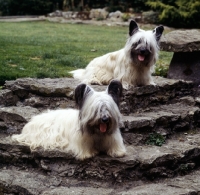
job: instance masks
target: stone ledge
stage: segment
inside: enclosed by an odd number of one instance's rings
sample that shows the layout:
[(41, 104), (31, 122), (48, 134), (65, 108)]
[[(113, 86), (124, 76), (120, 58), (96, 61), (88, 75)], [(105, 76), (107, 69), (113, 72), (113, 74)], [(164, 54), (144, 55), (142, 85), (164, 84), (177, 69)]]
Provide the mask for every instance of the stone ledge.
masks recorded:
[(19, 79), (12, 81), (6, 81), (5, 86), (5, 88), (9, 89), (14, 92), (20, 97), (24, 97), (26, 95), (30, 92), (35, 94), (39, 94), (45, 96), (58, 96), (72, 98), (73, 96), (73, 92), (75, 88), (79, 83), (77, 80), (69, 78), (61, 78), (53, 79), (47, 78), (43, 79), (25, 78), (21, 79)]
[(0, 107), (1, 105), (4, 106), (10, 106), (16, 104), (19, 100), (19, 98), (15, 95), (14, 95), (12, 91), (8, 89), (4, 89), (6, 90), (0, 90)]
[[(73, 100), (74, 89), (79, 83), (78, 81), (71, 78), (49, 79), (38, 79), (27, 78), (23, 79), (18, 79), (14, 81), (7, 81), (5, 85), (5, 90), (9, 90), (18, 97), (21, 101), (13, 101), (13, 105), (28, 106), (32, 106), (37, 108), (40, 110), (56, 108), (74, 107)], [(127, 114), (152, 105), (165, 104), (170, 100), (192, 94), (193, 83), (180, 80), (167, 79), (160, 77), (154, 77), (154, 80), (157, 85), (155, 86), (150, 85), (146, 86), (133, 88), (129, 90), (124, 90), (120, 109), (122, 113)], [(107, 86), (102, 86), (95, 85), (91, 86), (97, 91), (101, 91), (105, 90)], [(4, 101), (0, 102), (0, 106), (1, 105), (5, 106)], [(0, 99), (1, 101), (1, 93), (0, 95)]]
[[(187, 130), (195, 127), (200, 126), (200, 108), (193, 105), (188, 105), (189, 103), (184, 99), (182, 100), (187, 102), (159, 106), (146, 108), (146, 110), (132, 114), (128, 115), (122, 115), (122, 122), (120, 127), (127, 132), (135, 132), (140, 131), (140, 134), (143, 134), (147, 136), (146, 131), (150, 132), (155, 131), (160, 133), (160, 131), (164, 130), (163, 134), (168, 135), (172, 133), (172, 131)], [(25, 124), (35, 115), (39, 114), (41, 112), (37, 109), (29, 106), (14, 106), (10, 107), (6, 107), (0, 108), (0, 113), (1, 125), (0, 132), (8, 133), (11, 134), (15, 133), (19, 133)], [(134, 134), (130, 136), (135, 136)]]
[[(42, 79), (26, 78), (22, 78), (24, 79), (19, 79), (12, 81), (6, 81), (4, 88), (9, 89), (20, 97), (23, 97), (28, 92), (35, 94), (39, 94), (45, 96), (56, 96), (67, 97), (72, 98), (74, 90), (76, 87), (80, 82), (79, 81), (72, 78), (62, 78), (52, 79), (48, 78)], [(125, 93), (129, 93), (134, 94), (140, 96), (140, 95), (151, 94), (163, 88), (167, 88), (167, 89), (181, 86), (183, 89), (189, 89), (193, 86), (192, 82), (180, 80), (168, 79), (156, 76), (155, 78), (154, 76), (154, 81), (156, 84), (156, 86), (149, 85), (147, 86), (132, 88), (129, 90), (124, 90)], [(106, 89), (107, 86), (92, 85), (93, 88), (98, 91), (102, 91)], [(21, 94), (22, 91), (24, 91), (24, 95), (23, 93)]]
[(12, 170), (0, 169), (0, 185), (2, 190), (8, 194), (13, 193), (17, 193), (35, 195), (69, 195), (74, 194), (78, 195), (85, 194), (89, 195), (100, 194), (102, 195), (113, 194), (119, 195), (124, 194), (128, 195), (129, 194), (139, 195), (143, 194), (154, 195), (180, 195), (197, 194), (199, 193), (200, 185), (199, 179), (200, 171), (196, 171), (188, 175), (184, 176), (180, 176), (174, 179), (168, 179), (158, 182), (155, 184), (151, 183), (147, 184), (140, 182), (138, 186), (134, 186), (134, 181), (131, 181), (131, 183), (120, 185), (121, 184), (107, 186), (105, 182), (92, 182), (89, 180), (85, 181), (73, 180), (73, 179), (63, 182), (56, 176), (50, 178), (49, 176), (33, 171), (30, 173), (24, 170), (18, 171), (20, 170), (10, 169)]
[(13, 106), (9, 107), (6, 107), (0, 108), (0, 132), (11, 134), (15, 133), (20, 132), (24, 125), (30, 120), (32, 116), (39, 114), (39, 112), (36, 108), (28, 107), (30, 106), (22, 107)]
[(58, 178), (54, 177), (49, 177), (43, 174), (37, 172), (31, 171), (33, 172), (29, 172), (22, 170), (17, 170), (14, 168), (9, 170), (5, 169), (1, 169), (0, 172), (0, 194), (2, 193), (11, 194), (9, 193), (15, 194), (34, 195), (39, 195), (44, 191), (48, 190), (49, 189), (55, 188), (59, 186), (61, 182)]
[[(89, 178), (94, 179), (107, 180), (110, 182), (114, 181), (123, 182), (121, 181), (137, 180), (144, 178), (152, 179), (153, 178), (172, 177), (180, 173), (186, 173), (199, 167), (198, 159), (200, 158), (200, 148), (199, 144), (200, 140), (200, 134), (196, 132), (197, 133), (189, 133), (186, 135), (182, 134), (178, 139), (176, 138), (168, 140), (166, 144), (161, 147), (145, 145), (141, 146), (127, 146), (127, 155), (122, 158), (112, 158), (106, 155), (101, 154), (91, 159), (88, 159), (84, 161), (77, 161), (69, 154), (62, 153), (58, 151), (45, 151), (41, 150), (31, 153), (29, 147), (16, 144), (10, 141), (9, 137), (1, 136), (0, 143), (0, 154), (1, 164), (6, 166), (14, 165), (17, 167), (37, 168), (39, 171), (40, 169), (52, 176), (56, 175), (62, 178), (76, 178), (85, 179)], [(183, 168), (187, 166), (187, 170)]]
[(161, 50), (173, 52), (185, 52), (200, 51), (200, 31), (198, 30), (176, 30), (166, 34), (161, 38), (160, 45)]

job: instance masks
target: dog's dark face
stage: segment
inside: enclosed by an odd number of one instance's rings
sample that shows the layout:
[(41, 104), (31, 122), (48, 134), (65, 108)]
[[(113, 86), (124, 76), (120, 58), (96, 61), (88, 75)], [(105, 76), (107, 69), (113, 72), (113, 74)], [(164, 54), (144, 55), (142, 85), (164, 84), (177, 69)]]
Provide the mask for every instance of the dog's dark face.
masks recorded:
[(131, 57), (134, 62), (138, 62), (135, 64), (142, 64), (147, 66), (150, 60), (151, 61), (153, 57), (151, 50), (151, 49), (144, 40), (143, 41), (141, 37), (138, 42), (132, 45), (131, 54), (130, 52)]
[(93, 134), (101, 135), (108, 134), (112, 134), (114, 130), (116, 130), (117, 127), (120, 119), (119, 104), (122, 93), (122, 86), (120, 82), (115, 80), (113, 80), (109, 85), (106, 91), (102, 92), (96, 92), (90, 87), (84, 84), (81, 84), (76, 88), (75, 93), (75, 98), (77, 105), (80, 110), (80, 120), (82, 132), (88, 131), (86, 132), (92, 135)]
[(129, 34), (130, 36), (128, 41), (127, 44), (130, 54), (130, 56), (134, 64), (143, 65), (148, 66), (150, 61), (154, 60), (156, 53), (158, 45), (158, 41), (159, 41), (163, 32), (164, 28), (163, 26), (159, 26), (157, 27), (152, 31), (146, 31), (139, 29), (139, 28), (136, 22), (132, 20), (130, 23), (129, 28)]

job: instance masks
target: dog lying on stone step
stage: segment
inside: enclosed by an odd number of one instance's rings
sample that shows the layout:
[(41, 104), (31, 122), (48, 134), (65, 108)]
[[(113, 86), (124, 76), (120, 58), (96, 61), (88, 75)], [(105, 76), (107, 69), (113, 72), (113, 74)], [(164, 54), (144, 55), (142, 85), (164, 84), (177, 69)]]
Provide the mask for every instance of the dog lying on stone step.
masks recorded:
[(94, 91), (90, 86), (83, 84), (78, 85), (75, 91), (75, 100), (79, 109), (70, 109), (54, 110), (34, 116), (24, 127), (21, 134), (13, 135), (12, 139), (24, 145), (30, 146), (32, 152), (41, 146), (44, 150), (52, 150), (56, 149), (65, 152), (72, 153), (76, 158), (81, 160), (95, 156), (100, 152), (104, 152), (113, 157), (121, 157), (125, 155), (126, 151), (119, 128), (119, 123), (121, 120), (121, 115), (118, 107), (120, 98), (122, 93), (122, 86), (119, 81), (113, 80), (110, 83), (106, 91), (100, 92)]

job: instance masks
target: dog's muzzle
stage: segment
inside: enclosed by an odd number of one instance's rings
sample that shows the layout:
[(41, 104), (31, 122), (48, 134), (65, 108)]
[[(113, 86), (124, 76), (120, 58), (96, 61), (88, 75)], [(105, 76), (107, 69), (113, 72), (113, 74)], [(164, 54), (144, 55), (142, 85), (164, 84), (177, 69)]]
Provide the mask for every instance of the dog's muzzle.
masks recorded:
[(104, 115), (101, 119), (100, 124), (100, 132), (105, 133), (107, 130), (108, 129), (109, 117), (105, 116)]
[(149, 50), (145, 48), (140, 48), (138, 54), (138, 60), (141, 62), (145, 60), (146, 56), (150, 54)]

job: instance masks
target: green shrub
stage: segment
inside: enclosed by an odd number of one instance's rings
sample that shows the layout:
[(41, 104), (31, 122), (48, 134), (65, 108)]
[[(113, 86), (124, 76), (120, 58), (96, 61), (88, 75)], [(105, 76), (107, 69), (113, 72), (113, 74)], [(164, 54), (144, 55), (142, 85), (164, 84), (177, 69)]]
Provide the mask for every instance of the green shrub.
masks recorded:
[(161, 76), (166, 78), (167, 76), (168, 68), (169, 70), (168, 66), (164, 65), (157, 65), (155, 68), (155, 72), (152, 74), (155, 76)]
[(194, 0), (177, 0), (173, 1), (165, 0), (160, 0), (154, 1), (150, 0), (145, 4), (149, 6), (154, 10), (159, 11), (159, 22), (167, 25), (175, 27), (179, 27), (192, 28), (192, 27), (199, 28), (200, 26), (200, 22), (199, 18), (200, 12), (200, 1)]
[(128, 13), (124, 13), (122, 16), (122, 20), (124, 21), (128, 21), (131, 17), (132, 16)]
[(14, 15), (43, 15), (49, 13), (53, 11), (57, 8), (57, 9), (62, 8), (62, 0), (0, 0), (0, 10), (4, 16), (7, 15), (11, 16)]
[(99, 21), (103, 21), (104, 19), (104, 18), (100, 16), (101, 17), (97, 17), (96, 20)]

